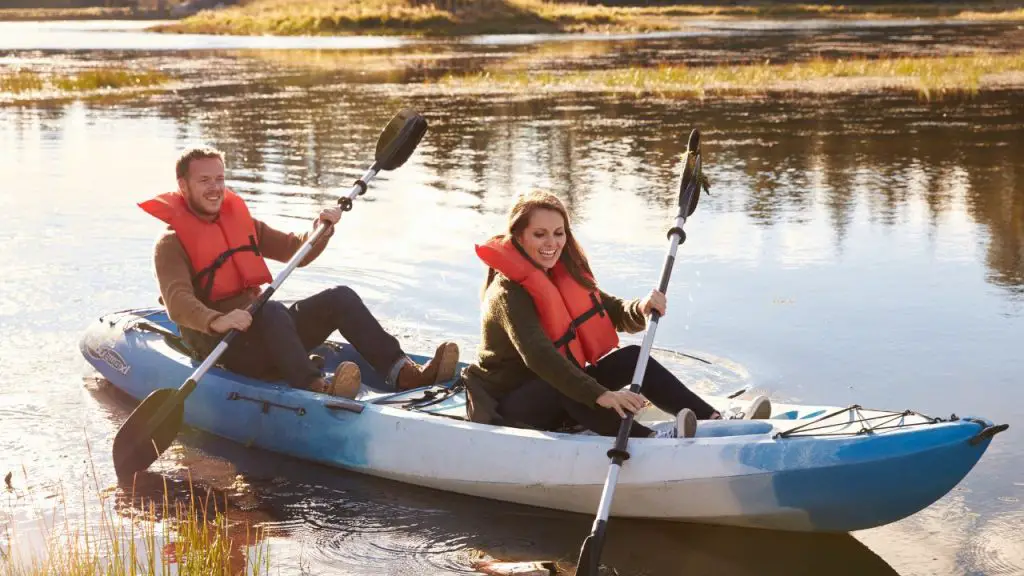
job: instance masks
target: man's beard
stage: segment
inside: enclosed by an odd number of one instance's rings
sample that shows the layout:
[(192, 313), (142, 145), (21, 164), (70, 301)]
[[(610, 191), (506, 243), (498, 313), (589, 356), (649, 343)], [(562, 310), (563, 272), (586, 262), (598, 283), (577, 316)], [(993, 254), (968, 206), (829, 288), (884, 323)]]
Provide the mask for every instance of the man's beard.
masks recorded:
[(212, 218), (217, 216), (219, 212), (210, 212), (205, 209), (196, 202), (193, 201), (193, 194), (191, 188), (186, 184), (184, 197), (189, 207), (196, 215), (208, 217)]

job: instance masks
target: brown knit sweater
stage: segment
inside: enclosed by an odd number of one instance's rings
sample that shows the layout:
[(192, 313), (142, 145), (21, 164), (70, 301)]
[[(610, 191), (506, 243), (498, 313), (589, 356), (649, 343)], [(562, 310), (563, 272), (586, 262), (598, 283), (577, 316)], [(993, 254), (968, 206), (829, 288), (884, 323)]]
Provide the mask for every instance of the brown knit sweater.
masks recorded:
[[(497, 401), (532, 378), (544, 380), (570, 398), (589, 406), (594, 406), (598, 397), (608, 390), (557, 350), (544, 331), (531, 296), (522, 286), (499, 274), (485, 291), (483, 306), (482, 330), (477, 362), (468, 366), (464, 372), (469, 398), (469, 418), (475, 422), (492, 423), (499, 421), (496, 411)], [(641, 310), (639, 299), (624, 301), (600, 290), (601, 299), (617, 332), (637, 333), (646, 327), (646, 319)]]
[[(195, 273), (187, 254), (174, 231), (170, 229), (157, 241), (154, 252), (154, 265), (161, 295), (161, 302), (166, 308), (170, 319), (178, 325), (184, 340), (202, 357), (206, 357), (223, 335), (212, 333), (210, 323), (230, 310), (245, 308), (257, 298), (262, 291), (256, 287), (236, 296), (215, 302), (204, 302), (197, 295), (191, 279)], [(312, 230), (301, 235), (281, 232), (258, 220), (254, 219), (259, 250), (265, 258), (287, 263), (311, 234)], [(304, 266), (313, 261), (323, 250), (333, 232), (333, 227), (322, 236), (299, 265)]]

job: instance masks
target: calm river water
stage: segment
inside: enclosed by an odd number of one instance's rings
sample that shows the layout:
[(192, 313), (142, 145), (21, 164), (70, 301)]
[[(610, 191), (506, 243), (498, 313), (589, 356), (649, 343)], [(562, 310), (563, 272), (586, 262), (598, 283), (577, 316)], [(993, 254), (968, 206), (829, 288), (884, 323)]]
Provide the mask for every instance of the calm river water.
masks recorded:
[[(478, 292), (484, 271), (471, 246), (503, 227), (505, 210), (516, 193), (533, 188), (551, 189), (565, 199), (603, 287), (625, 297), (641, 296), (655, 284), (663, 260), (685, 138), (695, 126), (703, 131), (705, 166), (713, 187), (689, 222), (669, 292), (669, 314), (658, 329), (657, 346), (711, 358), (716, 366), (693, 386), (724, 393), (746, 384), (779, 400), (975, 415), (1010, 424), (963, 483), (935, 505), (901, 522), (848, 535), (818, 536), (614, 519), (604, 560), (624, 574), (1024, 574), (1024, 385), (1024, 96), (1018, 91), (987, 92), (972, 98), (927, 102), (910, 95), (682, 100), (572, 93), (459, 95), (423, 82), (447, 72), (496, 68), (582, 68), (655, 62), (758, 61), (868, 53), (956, 53), (978, 48), (1020, 50), (1024, 35), (1017, 24), (923, 25), (904, 22), (893, 26), (713, 25), (678, 34), (569, 42), (557, 37), (491, 37), (444, 43), (379, 39), (240, 39), (151, 35), (122, 24), (0, 24), (0, 65), (76, 69), (98, 65), (161, 68), (188, 82), (182, 90), (135, 98), (7, 103), (0, 110), (0, 476), (12, 470), (14, 490), (0, 492), (0, 523), (30, 538), (40, 519), (95, 521), (96, 509), (81, 502), (115, 484), (109, 453), (113, 435), (131, 408), (109, 393), (77, 351), (81, 331), (103, 313), (157, 303), (150, 251), (161, 226), (134, 203), (174, 187), (173, 162), (181, 147), (203, 141), (227, 152), (229, 181), (258, 216), (279, 227), (299, 231), (370, 163), (377, 132), (399, 108), (417, 107), (431, 128), (407, 166), (382, 176), (345, 216), (327, 252), (286, 281), (280, 297), (293, 299), (342, 282), (355, 288), (382, 321), (417, 350), (453, 338), (470, 358), (478, 340)], [(233, 514), (269, 525), (274, 574), (466, 574), (474, 551), (517, 557), (573, 558), (592, 518), (459, 497), (323, 468), (188, 433), (153, 469), (155, 481), (183, 490), (188, 477), (238, 494)], [(52, 511), (61, 494), (67, 509)]]

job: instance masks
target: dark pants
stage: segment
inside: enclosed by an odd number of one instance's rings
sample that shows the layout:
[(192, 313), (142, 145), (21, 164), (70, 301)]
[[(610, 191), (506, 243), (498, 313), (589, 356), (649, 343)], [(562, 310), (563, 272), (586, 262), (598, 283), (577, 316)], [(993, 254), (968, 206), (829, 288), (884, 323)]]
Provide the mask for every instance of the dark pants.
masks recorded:
[(323, 343), (335, 329), (386, 379), (397, 362), (405, 357), (397, 340), (385, 331), (353, 290), (345, 286), (337, 286), (285, 307), (281, 302), (267, 301), (253, 319), (251, 326), (231, 343), (220, 359), (228, 369), (255, 378), (283, 378), (293, 387), (307, 389), (321, 374), (309, 358), (309, 351)]
[[(533, 380), (525, 383), (502, 398), (498, 404), (498, 412), (504, 419), (542, 430), (552, 430), (558, 428), (568, 418), (596, 433), (607, 436), (617, 435), (622, 419), (614, 410), (596, 406), (592, 408), (569, 398), (543, 380)], [(698, 419), (709, 419), (716, 410), (689, 389), (668, 370), (654, 359), (649, 358), (640, 392), (658, 408), (674, 416), (685, 407), (693, 410)], [(614, 351), (584, 370), (611, 391), (630, 385), (640, 350), (640, 346), (632, 345)], [(634, 421), (630, 433), (631, 437), (649, 437), (652, 430)]]

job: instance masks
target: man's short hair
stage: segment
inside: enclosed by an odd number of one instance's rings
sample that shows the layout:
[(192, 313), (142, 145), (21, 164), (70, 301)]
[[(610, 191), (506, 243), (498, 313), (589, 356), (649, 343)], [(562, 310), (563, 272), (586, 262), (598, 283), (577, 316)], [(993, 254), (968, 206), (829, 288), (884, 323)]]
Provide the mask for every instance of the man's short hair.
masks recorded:
[(212, 147), (194, 147), (184, 151), (176, 162), (176, 178), (187, 178), (191, 161), (198, 159), (217, 158), (224, 164), (224, 156), (222, 152)]

